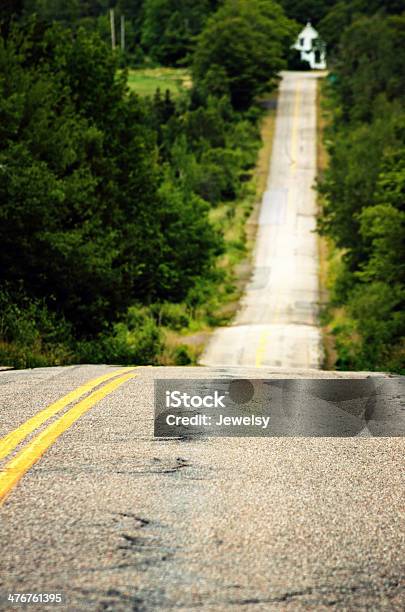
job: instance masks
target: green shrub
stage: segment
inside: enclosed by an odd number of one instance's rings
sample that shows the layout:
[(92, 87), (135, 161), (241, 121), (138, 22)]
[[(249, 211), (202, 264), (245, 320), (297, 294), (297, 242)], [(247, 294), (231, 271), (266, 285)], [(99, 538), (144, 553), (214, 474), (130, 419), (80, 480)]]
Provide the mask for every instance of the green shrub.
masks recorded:
[(174, 351), (173, 358), (175, 365), (180, 366), (187, 366), (192, 364), (193, 360), (190, 354), (189, 348), (185, 344), (177, 347)]
[(101, 335), (95, 340), (79, 342), (76, 348), (79, 361), (83, 363), (110, 363), (128, 365), (152, 365), (157, 363), (158, 357), (162, 351), (164, 346), (161, 332), (154, 318), (146, 308), (136, 307), (130, 307), (123, 322), (115, 323), (112, 331)]
[(43, 301), (30, 299), (23, 294), (13, 295), (4, 290), (0, 292), (0, 364), (20, 368), (39, 367), (49, 365), (59, 365), (70, 362), (73, 357), (71, 348), (72, 338), (70, 325), (61, 317), (50, 311)]
[(167, 303), (152, 305), (151, 309), (159, 325), (166, 327), (173, 330), (178, 331), (189, 326), (190, 322), (190, 317), (187, 311), (187, 306), (183, 303), (178, 304), (166, 302)]

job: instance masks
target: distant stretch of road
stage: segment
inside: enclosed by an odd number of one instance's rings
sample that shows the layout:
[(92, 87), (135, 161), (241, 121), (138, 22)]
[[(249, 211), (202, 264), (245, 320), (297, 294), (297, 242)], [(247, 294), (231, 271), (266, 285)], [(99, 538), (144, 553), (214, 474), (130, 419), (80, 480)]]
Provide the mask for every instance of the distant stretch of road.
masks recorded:
[(268, 184), (261, 207), (254, 261), (254, 274), (241, 305), (240, 311), (233, 325), (216, 331), (201, 361), (203, 365), (252, 366), (267, 366), (301, 368), (320, 368), (322, 361), (321, 337), (317, 319), (319, 298), (318, 275), (318, 248), (316, 232), (316, 195), (314, 188), (316, 173), (316, 105), (317, 73), (288, 72), (284, 74), (280, 87), (272, 156)]

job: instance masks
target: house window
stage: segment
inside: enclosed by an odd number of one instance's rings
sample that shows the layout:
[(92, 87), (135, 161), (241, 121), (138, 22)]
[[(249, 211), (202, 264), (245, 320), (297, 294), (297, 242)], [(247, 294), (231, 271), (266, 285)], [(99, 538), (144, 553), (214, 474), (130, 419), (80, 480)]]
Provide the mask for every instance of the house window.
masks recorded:
[(304, 39), (305, 41), (304, 37), (300, 37), (299, 39), (299, 43), (302, 48), (304, 45)]

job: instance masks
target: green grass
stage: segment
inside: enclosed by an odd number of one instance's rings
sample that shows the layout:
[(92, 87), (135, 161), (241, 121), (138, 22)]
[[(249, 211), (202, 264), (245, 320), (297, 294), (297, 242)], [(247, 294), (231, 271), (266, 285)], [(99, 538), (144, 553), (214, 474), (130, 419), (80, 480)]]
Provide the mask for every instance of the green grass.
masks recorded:
[(179, 95), (186, 89), (191, 88), (191, 79), (189, 73), (186, 69), (165, 68), (161, 68), (140, 69), (136, 69), (129, 70), (128, 80), (128, 84), (131, 90), (141, 96), (153, 96), (158, 88), (164, 93), (168, 89), (174, 98)]

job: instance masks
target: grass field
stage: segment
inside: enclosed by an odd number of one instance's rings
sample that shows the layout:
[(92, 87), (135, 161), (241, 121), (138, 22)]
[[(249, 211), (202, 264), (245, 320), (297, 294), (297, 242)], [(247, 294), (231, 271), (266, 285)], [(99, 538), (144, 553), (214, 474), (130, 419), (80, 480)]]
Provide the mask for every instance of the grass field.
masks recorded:
[(142, 96), (153, 96), (158, 88), (164, 93), (167, 89), (175, 97), (179, 95), (186, 89), (191, 88), (191, 79), (189, 73), (186, 69), (164, 68), (139, 69), (133, 69), (129, 70), (128, 80), (128, 84), (131, 90)]

